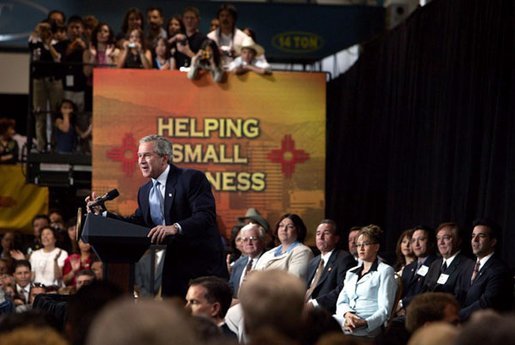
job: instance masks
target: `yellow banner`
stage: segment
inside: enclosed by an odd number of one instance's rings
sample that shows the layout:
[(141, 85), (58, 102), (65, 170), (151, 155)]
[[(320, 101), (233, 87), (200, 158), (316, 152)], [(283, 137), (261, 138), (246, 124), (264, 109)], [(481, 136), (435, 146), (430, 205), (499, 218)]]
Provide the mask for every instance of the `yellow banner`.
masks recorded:
[(17, 230), (28, 234), (32, 234), (32, 219), (36, 214), (48, 214), (48, 189), (45, 187), (41, 187), (31, 184), (25, 182), (24, 166), (20, 165), (0, 165), (0, 231)]
[(243, 76), (229, 75), (225, 83), (215, 84), (208, 75), (197, 81), (188, 80), (185, 74), (177, 71), (159, 71), (95, 69), (94, 73), (93, 152), (93, 190), (102, 193), (116, 187), (120, 192), (120, 197), (107, 205), (110, 209), (126, 215), (132, 213), (137, 206), (136, 198), (138, 187), (146, 182), (140, 175), (137, 165), (138, 140), (145, 135), (156, 133), (168, 138), (174, 143), (174, 163), (181, 167), (195, 168), (204, 172), (213, 186), (222, 233), (227, 233), (236, 223), (236, 218), (245, 214), (247, 208), (254, 207), (268, 220), (272, 227), (281, 215), (287, 212), (299, 213), (312, 232), (324, 215), (326, 110), (325, 101), (325, 73), (297, 73), (277, 72), (270, 76), (247, 74)]

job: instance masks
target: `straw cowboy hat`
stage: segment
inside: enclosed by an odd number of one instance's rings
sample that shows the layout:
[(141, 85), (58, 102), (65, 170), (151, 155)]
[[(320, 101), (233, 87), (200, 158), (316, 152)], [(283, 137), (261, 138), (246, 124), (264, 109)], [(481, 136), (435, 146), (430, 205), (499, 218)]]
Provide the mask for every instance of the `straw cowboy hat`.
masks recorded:
[(265, 52), (264, 48), (260, 45), (254, 42), (254, 40), (250, 37), (248, 36), (244, 38), (242, 42), (241, 47), (239, 47), (238, 51), (241, 55), (241, 50), (245, 48), (252, 49), (256, 52), (256, 56), (259, 56), (264, 54)]
[(245, 216), (237, 218), (239, 222), (245, 223), (245, 220), (250, 219), (256, 222), (263, 227), (266, 232), (270, 231), (269, 230), (269, 225), (267, 221), (263, 218), (255, 208), (249, 208), (246, 212)]

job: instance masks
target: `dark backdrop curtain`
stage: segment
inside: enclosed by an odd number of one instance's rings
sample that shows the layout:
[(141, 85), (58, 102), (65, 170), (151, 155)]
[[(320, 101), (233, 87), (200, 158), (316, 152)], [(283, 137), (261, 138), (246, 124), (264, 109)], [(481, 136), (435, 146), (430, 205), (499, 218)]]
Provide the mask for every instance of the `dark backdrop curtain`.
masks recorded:
[(465, 248), (470, 251), (471, 222), (478, 217), (490, 217), (503, 227), (502, 254), (511, 266), (515, 268), (515, 152), (513, 68), (514, 64), (514, 0), (436, 0), (417, 10), (403, 25), (365, 45), (359, 61), (344, 75), (330, 82), (328, 87), (327, 216), (333, 218), (345, 229), (354, 225), (379, 224), (385, 231), (385, 250), (392, 252), (399, 233), (417, 224), (424, 224), (434, 227), (445, 221), (455, 221), (465, 229)]

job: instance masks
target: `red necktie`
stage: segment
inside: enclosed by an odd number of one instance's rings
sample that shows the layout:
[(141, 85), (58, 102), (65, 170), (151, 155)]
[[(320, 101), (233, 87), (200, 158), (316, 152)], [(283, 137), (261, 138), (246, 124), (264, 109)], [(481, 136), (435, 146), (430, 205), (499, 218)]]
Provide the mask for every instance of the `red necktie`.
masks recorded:
[(480, 263), (480, 261), (478, 260), (475, 265), (472, 273), (471, 280), (471, 284), (473, 283), (476, 278), (479, 271)]

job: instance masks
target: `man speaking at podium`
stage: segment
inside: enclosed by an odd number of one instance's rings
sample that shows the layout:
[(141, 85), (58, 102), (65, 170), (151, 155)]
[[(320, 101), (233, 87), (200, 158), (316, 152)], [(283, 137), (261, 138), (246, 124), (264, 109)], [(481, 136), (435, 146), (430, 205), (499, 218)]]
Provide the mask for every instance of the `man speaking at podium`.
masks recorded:
[(122, 217), (105, 211), (101, 205), (95, 205), (96, 196), (94, 192), (86, 198), (88, 212), (102, 213), (108, 216), (151, 228), (148, 236), (154, 244), (166, 243), (166, 250), (162, 278), (162, 295), (167, 297), (174, 296), (185, 297), (190, 279), (211, 275), (227, 278), (228, 274), (224, 258), (224, 251), (221, 238), (217, 228), (215, 202), (209, 181), (202, 172), (191, 169), (180, 169), (172, 164), (172, 144), (161, 135), (150, 135), (140, 139), (138, 153), (138, 164), (143, 176), (151, 179), (138, 190), (138, 207), (131, 217)]

